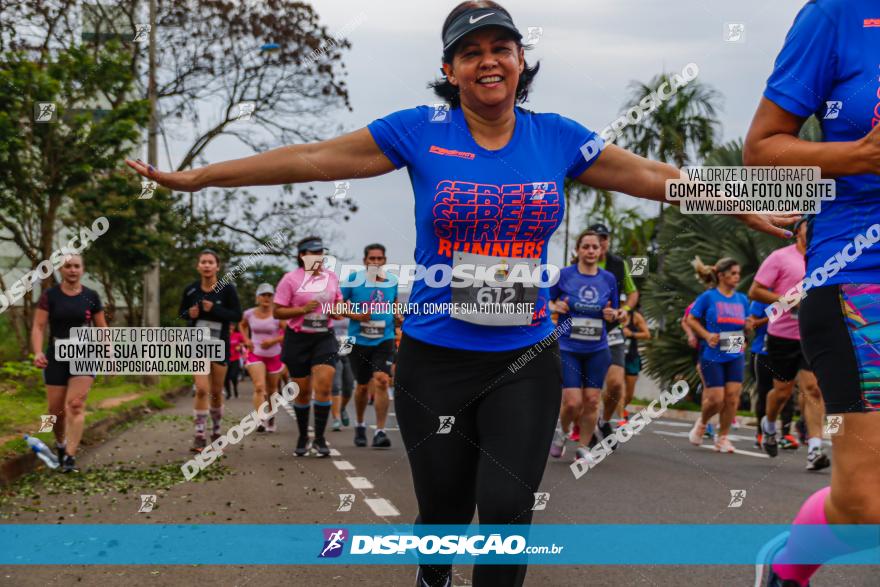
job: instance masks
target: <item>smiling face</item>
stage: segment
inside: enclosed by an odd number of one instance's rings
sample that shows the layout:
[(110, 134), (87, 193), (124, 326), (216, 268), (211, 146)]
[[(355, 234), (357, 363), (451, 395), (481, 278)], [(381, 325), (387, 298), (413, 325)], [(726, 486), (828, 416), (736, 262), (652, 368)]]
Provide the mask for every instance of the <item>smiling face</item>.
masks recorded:
[(458, 43), (452, 62), (443, 64), (444, 72), (450, 83), (459, 88), (462, 105), (470, 107), (509, 105), (511, 109), (515, 103), (516, 91), (520, 75), (524, 68), (524, 58), (523, 49), (511, 38), (510, 33), (499, 27), (488, 27), (476, 31), (466, 36)]

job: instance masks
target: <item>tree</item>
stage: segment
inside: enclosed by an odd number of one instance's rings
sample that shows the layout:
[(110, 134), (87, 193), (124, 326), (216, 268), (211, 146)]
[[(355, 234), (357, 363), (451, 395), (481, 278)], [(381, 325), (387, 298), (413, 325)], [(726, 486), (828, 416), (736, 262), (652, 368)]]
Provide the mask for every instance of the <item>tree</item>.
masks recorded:
[[(674, 81), (671, 75), (663, 73), (656, 76), (647, 84), (635, 81), (631, 83), (631, 97), (621, 112), (637, 108), (663, 84), (670, 84), (672, 88), (678, 86), (673, 96), (666, 100), (655, 100), (656, 108), (639, 123), (626, 126), (622, 129), (621, 144), (638, 155), (673, 164), (679, 168), (689, 165), (705, 157), (714, 149), (720, 125), (717, 118), (719, 108), (720, 94), (712, 88), (694, 79), (683, 86)], [(657, 270), (663, 272), (666, 250), (661, 248), (657, 263)], [(665, 216), (661, 202), (657, 223), (658, 231), (662, 230)]]
[[(83, 46), (60, 49), (51, 58), (41, 62), (34, 62), (22, 51), (9, 51), (2, 54), (3, 67), (0, 71), (0, 240), (15, 244), (32, 268), (49, 259), (56, 246), (56, 234), (63, 218), (80, 193), (94, 189), (103, 179), (111, 175), (139, 135), (138, 127), (146, 121), (146, 104), (142, 101), (125, 99), (131, 92), (133, 81), (126, 54), (117, 43), (109, 43), (97, 51), (88, 51)], [(32, 297), (26, 294), (22, 313), (16, 317), (16, 327), (26, 332), (30, 321)], [(54, 105), (55, 122), (38, 122), (35, 110), (40, 102)], [(98, 118), (86, 106), (100, 98), (113, 102), (116, 106)], [(67, 225), (69, 229), (91, 225), (95, 218), (78, 217), (80, 223)], [(52, 285), (55, 278), (51, 275), (42, 282), (43, 288)]]

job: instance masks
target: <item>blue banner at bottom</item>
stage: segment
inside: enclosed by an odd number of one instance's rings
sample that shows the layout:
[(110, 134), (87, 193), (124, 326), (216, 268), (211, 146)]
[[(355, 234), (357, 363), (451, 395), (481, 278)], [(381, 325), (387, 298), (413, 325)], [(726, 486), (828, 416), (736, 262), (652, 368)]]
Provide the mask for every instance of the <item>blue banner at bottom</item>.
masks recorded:
[(801, 526), (779, 525), (522, 525), (487, 526), (411, 525), (144, 525), (76, 525), (0, 524), (0, 563), (4, 565), (60, 565), (83, 564), (108, 565), (224, 565), (383, 564), (447, 563), (452, 564), (655, 565), (720, 565), (751, 564), (773, 544), (789, 542), (789, 563), (880, 564), (880, 525)]

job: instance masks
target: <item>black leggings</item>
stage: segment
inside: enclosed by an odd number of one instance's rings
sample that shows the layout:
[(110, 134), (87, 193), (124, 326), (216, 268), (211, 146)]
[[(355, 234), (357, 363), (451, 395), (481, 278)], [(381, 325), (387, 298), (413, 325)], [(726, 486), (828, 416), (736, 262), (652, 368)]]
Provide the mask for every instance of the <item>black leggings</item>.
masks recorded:
[(233, 390), (236, 397), (238, 397), (238, 385), (240, 373), (240, 362), (237, 360), (230, 360), (225, 378), (225, 387), (227, 396), (231, 397)]
[[(530, 524), (535, 492), (539, 489), (559, 412), (561, 396), (561, 367), (558, 344), (554, 342), (542, 350), (535, 349), (535, 356), (513, 374), (509, 368), (530, 347), (502, 352), (468, 351), (431, 345), (404, 335), (400, 347), (395, 389), (395, 408), (402, 436), (408, 453), (419, 510), (418, 524), (470, 524), (476, 508), (480, 524)], [(523, 585), (527, 565), (475, 565), (472, 581), (475, 587)], [(423, 577), (432, 585), (438, 585), (450, 566), (422, 565)], [(450, 434), (437, 434), (441, 416), (455, 416)]]
[[(768, 356), (752, 353), (752, 365), (756, 381), (756, 405), (752, 408), (760, 424), (761, 419), (766, 413), (766, 399), (768, 394), (773, 388), (773, 375), (768, 364)], [(795, 407), (795, 396), (798, 394), (792, 393), (782, 410), (780, 417), (782, 425), (782, 436), (789, 435)], [(757, 433), (760, 433), (760, 427)]]

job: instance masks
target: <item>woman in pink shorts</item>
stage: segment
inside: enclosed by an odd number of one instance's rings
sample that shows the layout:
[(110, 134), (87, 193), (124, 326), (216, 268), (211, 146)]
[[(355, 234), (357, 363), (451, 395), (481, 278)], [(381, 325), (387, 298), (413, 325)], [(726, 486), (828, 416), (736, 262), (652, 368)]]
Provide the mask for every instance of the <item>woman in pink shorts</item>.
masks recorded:
[[(276, 390), (283, 367), (280, 356), (283, 333), (284, 321), (273, 317), (273, 305), (274, 287), (267, 283), (262, 283), (257, 287), (256, 297), (258, 306), (245, 310), (241, 324), (241, 330), (245, 337), (245, 344), (248, 350), (245, 366), (254, 384), (253, 405), (256, 410), (268, 397), (269, 390)], [(257, 431), (276, 432), (275, 421), (273, 416), (258, 426)]]

